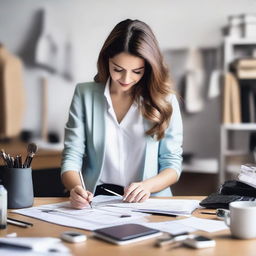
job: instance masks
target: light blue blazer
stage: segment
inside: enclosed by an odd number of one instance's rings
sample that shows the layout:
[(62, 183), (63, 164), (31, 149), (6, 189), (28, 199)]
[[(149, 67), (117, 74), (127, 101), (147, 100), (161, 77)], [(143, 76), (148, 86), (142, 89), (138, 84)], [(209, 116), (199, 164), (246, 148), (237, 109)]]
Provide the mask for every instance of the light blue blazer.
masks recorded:
[[(61, 174), (69, 170), (82, 171), (85, 183), (87, 189), (94, 193), (101, 173), (103, 161), (105, 153), (105, 113), (107, 109), (107, 103), (104, 94), (105, 85), (93, 82), (78, 84), (75, 90), (70, 109), (68, 121), (65, 128), (65, 135), (64, 148), (62, 158), (62, 167)], [(141, 171), (139, 181), (144, 180), (157, 175), (162, 169), (171, 168), (175, 170), (179, 177), (181, 172), (182, 154), (182, 144), (183, 136), (182, 121), (179, 106), (176, 97), (172, 94), (171, 101), (173, 111), (169, 126), (165, 132), (165, 136), (162, 140), (158, 141), (151, 136), (145, 135), (146, 143), (146, 147), (144, 168)], [(170, 188), (167, 188), (151, 195), (158, 196), (172, 196)], [(144, 119), (145, 130), (150, 129), (150, 123)]]

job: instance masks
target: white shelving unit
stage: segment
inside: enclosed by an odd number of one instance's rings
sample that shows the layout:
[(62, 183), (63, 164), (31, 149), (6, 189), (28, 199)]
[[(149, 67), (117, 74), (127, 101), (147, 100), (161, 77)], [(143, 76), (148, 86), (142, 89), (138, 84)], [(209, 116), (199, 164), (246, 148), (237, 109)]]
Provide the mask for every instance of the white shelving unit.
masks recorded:
[[(249, 154), (249, 150), (246, 151), (229, 148), (230, 140), (230, 133), (236, 131), (238, 132), (241, 131), (251, 132), (256, 131), (256, 123), (242, 123), (238, 124), (225, 124), (221, 125), (220, 148), (219, 171), (219, 183), (221, 184), (225, 181), (226, 171), (228, 170), (237, 172), (237, 167), (239, 171), (240, 166), (227, 166), (226, 158), (230, 156), (236, 156)], [(240, 52), (243, 48), (245, 53), (244, 57), (252, 57), (252, 48), (255, 55), (256, 49), (256, 38), (245, 38), (226, 37), (224, 40), (224, 63), (223, 68), (226, 73), (229, 69), (229, 66), (232, 61), (238, 57), (243, 57), (236, 54), (236, 48), (240, 48)]]
[(228, 168), (227, 164), (226, 159), (228, 156), (234, 156), (245, 155), (249, 154), (249, 150), (236, 150), (229, 148), (230, 132), (238, 131), (242, 132), (243, 131), (251, 132), (256, 131), (256, 123), (242, 123), (240, 124), (225, 124), (221, 125), (221, 132), (220, 141), (221, 139), (220, 148), (221, 146), (220, 151), (219, 172), (219, 183), (222, 184), (225, 180), (225, 175), (227, 170), (231, 171), (232, 172), (238, 172), (240, 166), (230, 166), (230, 168)]
[(224, 70), (225, 72), (229, 70), (229, 64), (233, 61), (236, 56), (235, 55), (235, 47), (239, 46), (243, 47), (247, 47), (251, 45), (255, 45), (256, 47), (256, 38), (241, 38), (229, 37), (225, 37), (224, 40)]
[[(232, 172), (238, 172), (240, 168), (240, 165), (228, 164), (227, 166), (227, 157), (249, 155), (249, 150), (246, 151), (244, 150), (229, 148), (230, 140), (230, 133), (237, 131), (238, 133), (243, 131), (247, 132), (251, 132), (256, 131), (256, 123), (242, 123), (238, 124), (223, 124), (220, 129), (221, 134), (220, 139), (220, 154), (219, 159), (194, 159), (196, 160), (188, 164), (186, 163), (183, 164), (183, 168), (184, 172), (189, 173), (219, 174), (219, 184), (223, 184), (225, 180), (226, 174), (227, 171)], [(236, 53), (238, 48), (241, 52), (244, 47), (245, 53), (244, 57), (250, 57), (251, 55), (250, 51), (246, 48), (254, 49), (254, 54), (256, 51), (256, 38), (245, 38), (229, 37), (225, 37), (224, 40), (223, 64), (223, 68), (224, 72), (228, 72), (230, 63), (235, 59), (242, 56)], [(207, 160), (209, 160), (210, 165), (206, 164)]]

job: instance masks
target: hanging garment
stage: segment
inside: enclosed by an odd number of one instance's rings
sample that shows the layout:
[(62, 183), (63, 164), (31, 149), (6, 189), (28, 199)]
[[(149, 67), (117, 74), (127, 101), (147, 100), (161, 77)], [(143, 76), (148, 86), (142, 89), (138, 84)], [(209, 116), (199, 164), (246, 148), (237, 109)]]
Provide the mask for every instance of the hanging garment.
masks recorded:
[(241, 107), (240, 90), (239, 85), (236, 79), (232, 73), (228, 72), (224, 75), (224, 80), (223, 101), (223, 122), (224, 124), (235, 123), (241, 123)]
[(184, 97), (185, 101), (185, 107), (187, 112), (190, 113), (195, 113), (203, 110), (204, 102), (203, 92), (204, 80), (204, 74), (202, 61), (202, 57), (200, 51), (197, 49), (190, 49), (188, 55), (188, 57), (186, 65), (185, 86), (185, 93)]
[(74, 43), (72, 39), (71, 32), (67, 29), (63, 29), (63, 17), (58, 15), (48, 8), (45, 8), (41, 10), (42, 12), (42, 30), (37, 42), (35, 56), (35, 62), (39, 65), (51, 72), (56, 73), (69, 80), (75, 80), (74, 53)]
[(221, 87), (222, 67), (221, 69), (222, 64), (222, 60), (221, 55), (222, 55), (221, 51), (221, 47), (217, 47), (219, 48), (216, 48), (215, 53), (213, 57), (214, 61), (212, 71), (210, 75), (208, 86), (208, 98), (211, 99), (212, 99), (221, 95), (221, 91), (220, 87)]
[(217, 69), (213, 71), (212, 71), (209, 82), (208, 98), (209, 97), (211, 99), (219, 96), (220, 94), (220, 85), (221, 73), (222, 71)]

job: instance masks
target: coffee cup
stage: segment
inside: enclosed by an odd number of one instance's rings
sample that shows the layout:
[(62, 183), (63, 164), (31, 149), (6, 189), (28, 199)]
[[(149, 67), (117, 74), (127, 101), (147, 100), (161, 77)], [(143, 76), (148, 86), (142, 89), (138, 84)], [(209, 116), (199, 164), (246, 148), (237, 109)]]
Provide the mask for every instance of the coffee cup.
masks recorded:
[(254, 201), (237, 201), (229, 204), (229, 212), (225, 214), (224, 218), (226, 225), (230, 227), (231, 235), (236, 238), (243, 239), (247, 239), (256, 238), (256, 202)]

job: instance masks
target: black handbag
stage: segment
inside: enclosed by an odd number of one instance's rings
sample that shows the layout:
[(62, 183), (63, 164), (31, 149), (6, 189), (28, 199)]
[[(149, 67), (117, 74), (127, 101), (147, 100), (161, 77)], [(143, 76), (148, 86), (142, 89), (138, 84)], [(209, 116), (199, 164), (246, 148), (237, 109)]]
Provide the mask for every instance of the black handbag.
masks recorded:
[(215, 209), (220, 208), (229, 209), (229, 203), (236, 201), (254, 201), (255, 199), (255, 197), (242, 196), (236, 195), (225, 195), (217, 193), (212, 193), (214, 194), (211, 194), (200, 202), (200, 206), (210, 209)]
[(231, 181), (227, 181), (221, 186), (220, 191), (220, 193), (224, 195), (239, 195), (243, 196), (256, 197), (256, 188), (242, 182), (234, 180), (229, 180)]
[(256, 188), (253, 187), (241, 182), (234, 180), (230, 180), (232, 181), (226, 181), (220, 188), (219, 192), (211, 194), (200, 202), (200, 206), (211, 209), (215, 209), (220, 208), (229, 209), (229, 203), (233, 202), (234, 201), (254, 201), (256, 198)]

